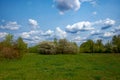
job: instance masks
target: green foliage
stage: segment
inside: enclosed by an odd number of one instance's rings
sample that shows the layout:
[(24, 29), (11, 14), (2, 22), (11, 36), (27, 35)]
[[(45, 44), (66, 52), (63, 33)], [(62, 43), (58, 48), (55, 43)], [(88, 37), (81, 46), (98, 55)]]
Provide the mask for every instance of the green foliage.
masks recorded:
[(16, 40), (16, 44), (15, 44), (17, 49), (19, 50), (19, 53), (23, 53), (26, 52), (27, 48), (27, 44), (25, 43), (21, 37), (20, 37)]
[(108, 41), (105, 45), (105, 53), (112, 53), (112, 43)]
[(113, 51), (117, 53), (120, 53), (120, 35), (116, 36), (117, 35), (113, 36), (112, 41), (113, 47)]
[(34, 45), (36, 46), (32, 46), (28, 48), (29, 53), (38, 53), (39, 45)]
[(7, 47), (11, 47), (13, 44), (13, 35), (9, 34), (7, 35), (6, 35), (5, 39), (2, 43), (3, 46)]
[(81, 44), (80, 48), (80, 52), (83, 53), (93, 53), (94, 49), (94, 42), (91, 40), (89, 40)]
[(5, 40), (1, 41), (0, 44), (0, 57), (1, 57), (9, 59), (13, 59), (22, 57), (24, 52), (26, 52), (27, 48), (27, 44), (25, 43), (21, 37), (20, 37), (15, 41), (13, 41), (13, 35), (8, 34), (7, 36), (6, 34)]
[(103, 53), (104, 51), (104, 46), (102, 42), (102, 40), (97, 40), (95, 44), (94, 42), (94, 52), (97, 53)]
[(95, 42), (91, 40), (88, 40), (80, 45), (80, 52), (83, 53), (120, 53), (120, 35), (115, 35), (114, 37), (113, 35), (112, 41), (109, 41), (105, 44), (102, 43), (102, 40), (98, 40)]

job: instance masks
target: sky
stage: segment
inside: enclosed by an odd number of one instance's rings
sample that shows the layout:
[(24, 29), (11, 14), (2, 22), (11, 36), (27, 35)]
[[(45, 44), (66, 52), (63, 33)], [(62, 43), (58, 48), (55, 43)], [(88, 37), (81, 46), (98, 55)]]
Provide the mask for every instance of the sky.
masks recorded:
[(0, 40), (4, 40), (4, 39), (7, 34), (11, 34), (14, 35), (14, 39), (17, 39), (18, 37), (22, 37), (24, 41), (30, 45), (34, 45), (42, 41), (46, 40), (51, 41), (55, 39), (53, 38), (61, 39), (65, 38), (69, 40), (69, 41), (73, 41), (77, 43), (78, 45), (88, 40), (89, 39), (91, 39), (95, 41), (100, 38), (104, 42), (111, 40), (112, 36), (120, 34), (120, 9), (119, 11), (120, 5), (120, 0), (0, 0)]

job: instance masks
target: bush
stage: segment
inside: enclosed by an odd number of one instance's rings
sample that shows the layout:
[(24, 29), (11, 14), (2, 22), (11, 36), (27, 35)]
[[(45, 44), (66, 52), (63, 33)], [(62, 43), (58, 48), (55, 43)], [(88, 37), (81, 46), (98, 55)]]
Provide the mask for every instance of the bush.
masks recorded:
[(57, 54), (77, 54), (78, 52), (78, 47), (76, 43), (69, 42), (65, 39), (60, 39), (57, 46)]
[(21, 57), (21, 56), (18, 52), (18, 51), (13, 49), (13, 48), (8, 47), (4, 47), (1, 51), (0, 54), (1, 52), (1, 57), (9, 59), (16, 59)]
[(39, 50), (38, 48), (40, 54), (56, 54), (56, 47), (54, 43), (52, 42), (47, 42), (43, 41), (45, 42), (41, 42), (39, 46)]
[(64, 53), (67, 54), (77, 54), (78, 52), (78, 48), (76, 44), (72, 43), (69, 42), (66, 46), (64, 50)]

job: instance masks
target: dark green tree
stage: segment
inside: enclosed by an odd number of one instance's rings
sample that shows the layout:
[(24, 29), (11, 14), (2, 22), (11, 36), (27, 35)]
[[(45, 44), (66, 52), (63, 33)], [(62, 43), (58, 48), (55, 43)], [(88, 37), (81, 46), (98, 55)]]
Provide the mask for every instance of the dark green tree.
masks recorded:
[(80, 52), (85, 53), (93, 53), (94, 51), (94, 44), (93, 40), (87, 40), (87, 41), (81, 44), (80, 47)]
[(103, 53), (104, 51), (104, 44), (103, 46), (102, 40), (97, 40), (94, 46), (94, 52), (97, 53)]

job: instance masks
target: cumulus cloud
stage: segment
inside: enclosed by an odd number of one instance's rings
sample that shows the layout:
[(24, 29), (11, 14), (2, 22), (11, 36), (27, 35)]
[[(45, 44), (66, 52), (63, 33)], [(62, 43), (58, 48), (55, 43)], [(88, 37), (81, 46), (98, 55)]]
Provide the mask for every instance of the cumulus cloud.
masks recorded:
[(78, 36), (74, 38), (73, 41), (76, 42), (83, 42), (87, 40), (87, 37), (82, 37)]
[(80, 9), (82, 3), (87, 2), (88, 2), (93, 5), (96, 5), (96, 1), (94, 0), (54, 0), (55, 5), (57, 9), (58, 9), (60, 14), (64, 14), (65, 12), (69, 10), (73, 10), (76, 11)]
[(59, 28), (61, 27), (57, 27), (56, 30), (56, 34), (55, 35), (60, 38), (66, 38), (67, 34), (66, 32), (61, 29)]
[(66, 27), (66, 31), (72, 33), (76, 33), (80, 31), (86, 31), (93, 30), (94, 29), (89, 21), (82, 21), (84, 22), (79, 22), (72, 25), (67, 25)]
[(32, 31), (26, 32), (21, 33), (20, 36), (23, 38), (30, 38), (32, 36), (30, 35), (35, 35), (39, 33), (41, 33), (41, 31), (33, 30)]
[(17, 22), (11, 22), (11, 21), (5, 24), (6, 25), (1, 25), (0, 27), (1, 29), (14, 30), (18, 30), (20, 26), (20, 25), (17, 24)]
[(79, 9), (81, 4), (79, 0), (54, 0), (54, 1), (56, 5), (57, 9), (59, 9), (60, 13), (64, 13), (64, 12), (69, 10), (72, 9), (76, 11)]
[(8, 33), (4, 32), (0, 32), (0, 38), (4, 38)]
[(103, 33), (98, 30), (94, 31), (96, 30), (92, 31), (91, 30), (91, 35), (99, 35)]
[(116, 27), (114, 31), (116, 32), (120, 31), (120, 25), (117, 27)]
[(106, 32), (103, 34), (104, 35), (99, 37), (104, 38), (109, 38), (113, 36), (115, 34), (111, 32)]
[(38, 22), (37, 21), (33, 19), (30, 19), (28, 20), (30, 25), (34, 27), (32, 28), (36, 28), (38, 26)]
[(49, 36), (53, 34), (55, 32), (51, 30), (47, 30), (47, 31), (42, 33), (43, 36)]
[(100, 29), (107, 29), (111, 27), (115, 24), (115, 21), (111, 19), (107, 18), (107, 19), (102, 21), (103, 23), (103, 27)]

